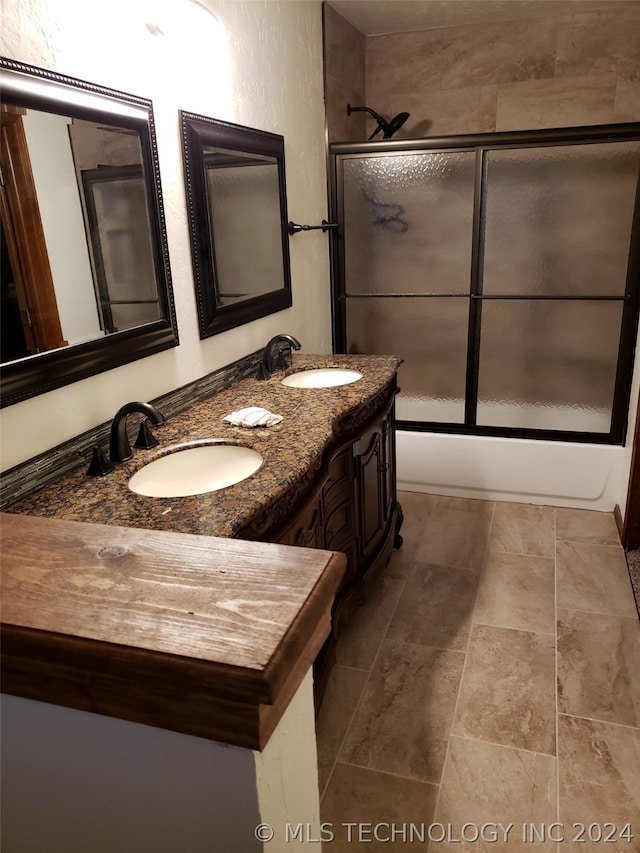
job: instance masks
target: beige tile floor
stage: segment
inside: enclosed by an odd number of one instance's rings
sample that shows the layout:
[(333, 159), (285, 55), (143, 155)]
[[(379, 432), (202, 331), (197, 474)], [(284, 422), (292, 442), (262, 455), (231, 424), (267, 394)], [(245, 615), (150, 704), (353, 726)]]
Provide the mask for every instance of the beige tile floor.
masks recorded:
[(624, 556), (612, 515), (588, 511), (403, 493), (399, 496), (405, 513), (403, 549), (397, 552), (339, 642), (338, 657), (317, 722), (321, 809), (330, 851), (411, 851), (640, 851), (640, 626)]

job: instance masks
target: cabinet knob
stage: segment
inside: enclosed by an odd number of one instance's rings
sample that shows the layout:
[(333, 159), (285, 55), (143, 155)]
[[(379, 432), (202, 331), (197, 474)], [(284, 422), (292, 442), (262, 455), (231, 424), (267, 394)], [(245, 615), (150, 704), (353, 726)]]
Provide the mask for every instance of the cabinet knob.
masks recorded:
[(387, 463), (380, 463), (378, 467), (378, 468), (381, 473), (385, 473), (389, 471), (390, 469), (390, 463), (386, 462)]

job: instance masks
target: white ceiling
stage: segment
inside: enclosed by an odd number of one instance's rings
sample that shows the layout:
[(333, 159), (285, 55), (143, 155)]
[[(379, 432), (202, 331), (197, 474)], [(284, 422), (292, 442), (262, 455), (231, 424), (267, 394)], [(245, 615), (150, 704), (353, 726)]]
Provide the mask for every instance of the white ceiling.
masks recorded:
[(546, 0), (327, 0), (328, 3), (365, 35), (405, 32), (464, 24), (477, 24), (603, 10), (611, 11), (615, 7), (638, 5), (638, 0)]

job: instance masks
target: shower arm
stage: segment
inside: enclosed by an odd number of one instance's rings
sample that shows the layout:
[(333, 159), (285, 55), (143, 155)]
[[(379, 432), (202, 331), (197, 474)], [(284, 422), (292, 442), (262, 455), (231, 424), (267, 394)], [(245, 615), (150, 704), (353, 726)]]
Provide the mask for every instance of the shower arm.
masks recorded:
[(354, 112), (365, 112), (372, 116), (377, 123), (377, 127), (369, 137), (370, 142), (380, 131), (384, 131), (387, 124), (385, 120), (376, 112), (372, 109), (365, 106), (361, 107), (352, 107), (351, 104), (347, 104), (347, 114), (350, 115)]
[(303, 231), (320, 230), (324, 233), (330, 230), (336, 230), (340, 227), (339, 223), (330, 223), (325, 220), (322, 220), (322, 224), (314, 226), (297, 224), (291, 221), (288, 224), (288, 232), (290, 236), (292, 236)]
[(378, 133), (383, 132), (383, 139), (390, 139), (411, 115), (407, 112), (401, 112), (388, 121), (387, 121), (375, 111), (370, 108), (365, 106), (359, 107), (353, 107), (348, 102), (346, 111), (349, 116), (354, 112), (365, 112), (371, 115), (375, 120), (377, 124), (376, 128), (370, 136), (368, 137), (369, 141), (373, 140)]

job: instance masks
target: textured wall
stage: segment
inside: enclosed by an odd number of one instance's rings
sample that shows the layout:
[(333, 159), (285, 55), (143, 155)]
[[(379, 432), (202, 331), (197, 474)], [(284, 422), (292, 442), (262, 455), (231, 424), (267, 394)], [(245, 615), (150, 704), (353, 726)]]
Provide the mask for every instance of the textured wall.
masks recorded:
[(325, 104), (328, 142), (341, 141), (359, 141), (365, 137), (365, 113), (355, 113), (348, 117), (345, 105), (360, 106), (365, 105), (365, 37), (329, 5), (325, 3), (323, 7), (324, 17), (325, 93)]
[(451, 26), (410, 33), (370, 36), (366, 40), (366, 101), (387, 118), (407, 109), (412, 116), (395, 138), (622, 122), (640, 120), (640, 3), (611, 1), (602, 4), (603, 11), (553, 16), (554, 3), (540, 2), (540, 17), (492, 23)]
[[(320, 0), (285, 2), (201, 0), (215, 13), (224, 30), (220, 36), (212, 31), (205, 14), (202, 25), (192, 25), (173, 37), (153, 37), (145, 25), (148, 14), (159, 15), (165, 5), (157, 0), (146, 5), (142, 0), (113, 0), (98, 13), (71, 0), (14, 0), (1, 6), (0, 51), (4, 56), (153, 100), (172, 274), (181, 346), (4, 409), (1, 414), (3, 470), (109, 419), (121, 404), (135, 398), (148, 400), (218, 368), (261, 347), (275, 332), (295, 333), (309, 353), (331, 351), (327, 237), (318, 231), (291, 239), (293, 308), (203, 341), (199, 341), (190, 252), (177, 111), (182, 109), (282, 134), (285, 138), (289, 217), (299, 222), (318, 223), (326, 214), (326, 169), (325, 165), (322, 64), (322, 20)], [(185, 2), (180, 11), (183, 22), (189, 9)], [(181, 0), (171, 0), (168, 7), (179, 8)]]

